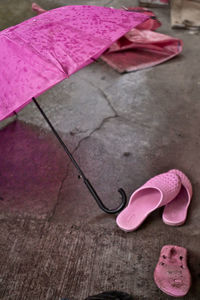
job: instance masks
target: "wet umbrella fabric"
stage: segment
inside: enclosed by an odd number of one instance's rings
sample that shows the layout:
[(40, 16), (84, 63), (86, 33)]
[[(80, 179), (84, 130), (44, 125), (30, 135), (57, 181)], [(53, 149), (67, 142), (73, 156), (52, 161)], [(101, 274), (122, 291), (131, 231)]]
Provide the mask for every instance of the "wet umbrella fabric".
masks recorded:
[(142, 14), (127, 12), (123, 10), (113, 9), (104, 7), (86, 6), (65, 6), (45, 13), (30, 19), (20, 24), (7, 29), (0, 33), (0, 64), (1, 68), (0, 83), (1, 92), (0, 99), (0, 120), (27, 104), (32, 98), (37, 96), (54, 85), (90, 63), (97, 58), (115, 41), (122, 36), (132, 28), (144, 21), (147, 17)]
[[(140, 24), (148, 18), (143, 14), (128, 12), (123, 10), (104, 7), (88, 6), (65, 6), (44, 13), (0, 32), (0, 121), (21, 109), (33, 99), (45, 91), (95, 60), (115, 41), (125, 34), (132, 28)], [(69, 151), (38, 104), (34, 99), (35, 103), (56, 135), (62, 145), (82, 177), (88, 188), (94, 197), (98, 196), (93, 188), (79, 167)]]

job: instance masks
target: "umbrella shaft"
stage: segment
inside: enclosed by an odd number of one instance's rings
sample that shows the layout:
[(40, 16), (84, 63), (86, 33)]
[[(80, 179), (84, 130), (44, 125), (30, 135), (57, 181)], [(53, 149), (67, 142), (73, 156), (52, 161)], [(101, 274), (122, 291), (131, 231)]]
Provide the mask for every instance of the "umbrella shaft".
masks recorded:
[(48, 124), (52, 130), (57, 139), (64, 149), (64, 150), (67, 154), (76, 168), (79, 172), (80, 174), (83, 178), (85, 180), (86, 178), (83, 172), (76, 161), (71, 153), (61, 138), (58, 133), (55, 129), (46, 115), (34, 97), (32, 99), (37, 107)]

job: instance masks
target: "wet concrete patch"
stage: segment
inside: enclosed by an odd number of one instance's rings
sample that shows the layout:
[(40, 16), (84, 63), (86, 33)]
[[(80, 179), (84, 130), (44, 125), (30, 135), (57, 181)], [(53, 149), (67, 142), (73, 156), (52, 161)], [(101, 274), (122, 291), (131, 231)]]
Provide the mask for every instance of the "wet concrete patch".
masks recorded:
[(1, 158), (0, 169), (0, 195), (2, 200), (0, 202), (0, 218), (28, 216), (32, 218), (45, 218), (51, 215), (52, 210), (57, 201), (58, 196), (61, 183), (67, 171), (68, 160), (52, 134), (45, 132), (36, 126), (28, 125), (21, 121), (15, 121), (0, 131), (0, 154)]

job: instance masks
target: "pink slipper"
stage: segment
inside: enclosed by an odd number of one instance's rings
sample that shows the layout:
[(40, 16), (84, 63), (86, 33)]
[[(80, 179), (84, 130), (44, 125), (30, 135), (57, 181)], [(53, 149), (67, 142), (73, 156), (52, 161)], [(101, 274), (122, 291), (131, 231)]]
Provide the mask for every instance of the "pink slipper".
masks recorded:
[(187, 294), (190, 288), (191, 284), (191, 277), (190, 272), (187, 266), (187, 251), (185, 248), (171, 245), (163, 246), (157, 265), (154, 272), (154, 280), (159, 289), (165, 293), (171, 296), (177, 297), (181, 297)]
[(154, 177), (145, 183), (142, 187), (138, 189), (133, 193), (131, 197), (128, 205), (118, 216), (116, 221), (118, 226), (125, 231), (132, 231), (137, 229), (146, 218), (149, 214), (159, 207), (165, 205), (171, 201), (176, 197), (180, 190), (181, 186), (181, 182), (179, 176), (178, 176), (172, 172), (167, 172)]
[(178, 226), (184, 224), (185, 220), (186, 222), (187, 212), (191, 201), (192, 193), (192, 186), (189, 180), (186, 175), (182, 172), (178, 170), (172, 170), (169, 172), (175, 174), (180, 177), (182, 185), (181, 184), (181, 189), (179, 193), (173, 201), (166, 205), (164, 209), (162, 218), (164, 223), (168, 225), (174, 226)]

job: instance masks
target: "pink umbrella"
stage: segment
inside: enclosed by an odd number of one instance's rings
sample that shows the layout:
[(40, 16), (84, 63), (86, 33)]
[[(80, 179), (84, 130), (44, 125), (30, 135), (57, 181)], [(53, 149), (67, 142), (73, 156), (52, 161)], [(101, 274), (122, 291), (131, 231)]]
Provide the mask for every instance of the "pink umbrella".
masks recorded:
[(134, 27), (145, 21), (148, 17), (142, 14), (104, 7), (88, 6), (66, 6), (46, 12), (17, 25), (6, 29), (0, 33), (0, 64), (1, 68), (0, 79), (0, 87), (1, 91), (0, 100), (0, 121), (18, 111), (32, 100), (33, 100), (77, 169), (84, 182), (101, 208), (108, 213), (116, 213), (123, 209), (126, 203), (126, 197), (125, 193), (121, 188), (119, 191), (122, 196), (122, 204), (116, 209), (110, 210), (104, 205), (89, 181), (84, 174), (68, 149), (37, 102), (35, 98), (56, 84), (95, 60), (118, 39)]

